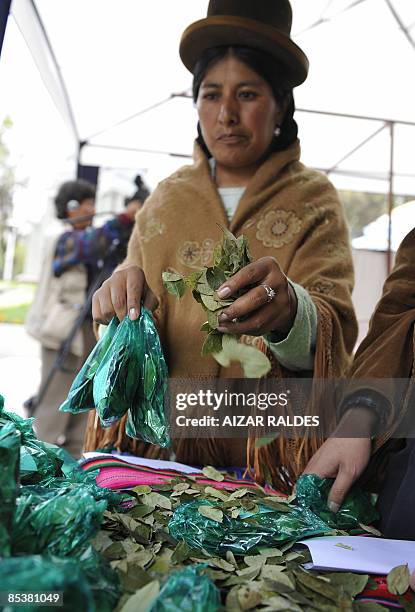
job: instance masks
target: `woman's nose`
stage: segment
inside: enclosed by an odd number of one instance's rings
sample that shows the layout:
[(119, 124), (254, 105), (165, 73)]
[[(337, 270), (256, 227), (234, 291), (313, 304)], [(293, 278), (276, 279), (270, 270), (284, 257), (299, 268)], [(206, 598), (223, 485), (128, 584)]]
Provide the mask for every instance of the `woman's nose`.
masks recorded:
[(239, 123), (239, 114), (237, 106), (235, 101), (228, 99), (224, 99), (220, 107), (219, 114), (219, 118), (218, 116), (219, 122), (223, 125), (234, 125)]

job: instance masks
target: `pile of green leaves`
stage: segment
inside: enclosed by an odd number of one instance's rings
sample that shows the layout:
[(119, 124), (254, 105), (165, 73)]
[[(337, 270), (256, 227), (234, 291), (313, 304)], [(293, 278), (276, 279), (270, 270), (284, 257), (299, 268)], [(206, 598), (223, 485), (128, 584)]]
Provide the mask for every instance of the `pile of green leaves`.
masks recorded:
[(163, 272), (162, 277), (164, 285), (171, 294), (179, 298), (183, 296), (187, 289), (191, 290), (194, 298), (201, 306), (207, 316), (207, 320), (200, 330), (207, 333), (201, 352), (202, 356), (212, 355), (223, 367), (227, 367), (233, 362), (239, 362), (243, 368), (245, 376), (249, 378), (258, 378), (267, 374), (271, 367), (269, 359), (259, 350), (253, 347), (238, 343), (237, 336), (229, 334), (224, 334), (218, 331), (219, 323), (218, 318), (222, 311), (233, 303), (243, 293), (234, 295), (225, 300), (218, 298), (217, 291), (220, 286), (252, 261), (246, 237), (242, 235), (237, 238), (226, 228), (222, 228), (223, 234), (222, 242), (215, 247), (213, 257), (213, 266), (201, 269), (187, 276), (183, 276), (175, 272)]
[[(309, 572), (302, 565), (311, 560), (308, 551), (293, 550), (294, 541), (288, 541), (269, 546), (260, 546), (253, 552), (237, 555), (230, 551), (213, 553), (201, 548), (192, 548), (184, 539), (176, 540), (169, 531), (169, 524), (176, 510), (184, 504), (191, 502), (198, 506), (201, 515), (206, 516), (206, 499), (215, 513), (209, 512), (209, 518), (219, 524), (227, 516), (237, 517), (244, 513), (254, 513), (262, 506), (288, 514), (295, 503), (295, 499), (271, 495), (259, 486), (235, 490), (217, 489), (213, 486), (198, 483), (193, 476), (184, 476), (160, 485), (136, 487), (133, 492), (136, 497), (136, 505), (125, 513), (105, 512), (102, 528), (93, 541), (95, 547), (119, 574), (123, 590), (116, 612), (150, 609), (155, 601), (159, 603), (163, 585), (175, 573), (195, 564), (205, 564), (203, 571), (220, 591), (224, 609), (236, 612), (247, 610), (273, 611), (277, 610), (335, 612), (341, 610), (374, 612), (386, 609), (377, 604), (357, 602), (354, 598), (367, 587), (377, 587), (368, 575), (340, 572)], [(401, 568), (392, 572), (392, 592), (403, 594), (408, 588), (410, 575)], [(223, 475), (209, 467), (204, 470), (205, 476), (218, 481), (223, 480)], [(180, 607), (161, 608), (179, 612)]]

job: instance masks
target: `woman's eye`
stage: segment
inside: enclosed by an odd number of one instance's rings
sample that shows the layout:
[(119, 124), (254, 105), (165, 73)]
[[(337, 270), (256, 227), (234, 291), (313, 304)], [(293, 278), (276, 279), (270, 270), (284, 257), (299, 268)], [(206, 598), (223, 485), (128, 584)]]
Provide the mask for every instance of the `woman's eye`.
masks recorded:
[(215, 92), (205, 92), (202, 97), (206, 100), (215, 100), (218, 98), (218, 94)]
[(257, 97), (257, 93), (253, 91), (249, 91), (245, 90), (246, 91), (241, 91), (239, 94), (240, 97), (244, 99), (253, 99)]

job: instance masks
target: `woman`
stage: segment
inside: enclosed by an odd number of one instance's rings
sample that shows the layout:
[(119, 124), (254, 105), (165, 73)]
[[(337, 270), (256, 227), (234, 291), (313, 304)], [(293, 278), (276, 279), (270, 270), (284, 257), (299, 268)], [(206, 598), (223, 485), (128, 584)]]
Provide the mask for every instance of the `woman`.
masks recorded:
[[(300, 149), (294, 117), (293, 87), (306, 80), (308, 60), (290, 38), (291, 8), (288, 1), (250, 0), (246, 1), (210, 0), (207, 18), (188, 26), (181, 39), (180, 52), (184, 64), (193, 74), (193, 93), (199, 118), (193, 165), (181, 169), (159, 185), (137, 217), (126, 261), (93, 297), (93, 319), (106, 324), (112, 316), (138, 318), (141, 302), (155, 311), (171, 377), (214, 378), (241, 377), (240, 367), (221, 368), (212, 358), (201, 357), (203, 313), (190, 294), (178, 301), (166, 293), (160, 276), (163, 270), (172, 269), (184, 274), (211, 263), (214, 245), (221, 240), (220, 226), (227, 226), (235, 235), (246, 235), (255, 260), (230, 279), (218, 292), (221, 298), (252, 287), (222, 313), (220, 331), (242, 335), (241, 341), (258, 346), (273, 358), (273, 376), (315, 375), (320, 377), (340, 375), (347, 365), (356, 337), (356, 322), (351, 300), (353, 273), (346, 225), (336, 192), (324, 176), (304, 167), (299, 161)], [(261, 478), (260, 465), (264, 465), (276, 484), (286, 489), (317, 445), (317, 440), (288, 444), (283, 440), (268, 447), (248, 452), (248, 462), (255, 462), (257, 478)], [(177, 459), (188, 463), (242, 466), (247, 462), (247, 440), (181, 440), (174, 446)], [(160, 451), (125, 439), (122, 425), (103, 432), (92, 415), (86, 441), (87, 449), (111, 445), (156, 457)]]
[(139, 205), (136, 200), (129, 202), (125, 212), (113, 218), (99, 228), (91, 228), (95, 207), (95, 187), (86, 181), (76, 180), (63, 183), (55, 197), (56, 217), (70, 223), (71, 228), (55, 239), (47, 250), (42, 266), (42, 272), (37, 292), (26, 322), (27, 331), (41, 343), (41, 353), (42, 369), (39, 399), (34, 398), (36, 413), (35, 427), (38, 437), (47, 442), (60, 444), (76, 456), (80, 456), (87, 418), (82, 414), (74, 415), (59, 412), (58, 408), (67, 395), (75, 373), (82, 365), (95, 343), (92, 331), (90, 312), (85, 312), (85, 318), (73, 340), (62, 368), (57, 371), (48, 386), (42, 390), (59, 354), (59, 350), (79, 318), (85, 303), (87, 293), (94, 284), (105, 259), (105, 268), (108, 276), (125, 255), (127, 243), (133, 227), (134, 217)]
[(412, 230), (403, 241), (397, 253), (394, 269), (385, 283), (382, 296), (372, 317), (368, 333), (357, 351), (350, 373), (350, 379), (341, 409), (344, 414), (334, 436), (325, 442), (307, 466), (306, 471), (335, 479), (329, 498), (329, 506), (336, 512), (352, 484), (363, 474), (364, 478), (377, 486), (379, 493), (380, 529), (385, 537), (401, 539), (415, 539), (415, 523), (413, 519), (415, 499), (415, 452), (414, 425), (410, 409), (414, 402), (414, 358), (415, 288), (415, 230)]

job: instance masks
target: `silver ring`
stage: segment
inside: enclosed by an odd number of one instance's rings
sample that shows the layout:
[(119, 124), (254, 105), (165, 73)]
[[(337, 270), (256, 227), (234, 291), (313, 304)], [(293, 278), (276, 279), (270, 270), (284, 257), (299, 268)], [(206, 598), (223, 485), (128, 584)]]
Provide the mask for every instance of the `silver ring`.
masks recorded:
[(266, 292), (267, 296), (267, 302), (271, 302), (275, 297), (276, 295), (276, 291), (268, 285), (266, 284), (261, 284), (260, 286), (264, 288)]
[(237, 317), (236, 317), (232, 319), (232, 323), (238, 323), (238, 321), (239, 321)]

